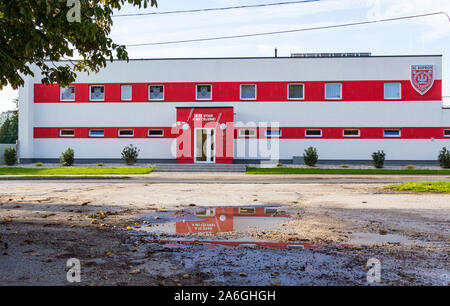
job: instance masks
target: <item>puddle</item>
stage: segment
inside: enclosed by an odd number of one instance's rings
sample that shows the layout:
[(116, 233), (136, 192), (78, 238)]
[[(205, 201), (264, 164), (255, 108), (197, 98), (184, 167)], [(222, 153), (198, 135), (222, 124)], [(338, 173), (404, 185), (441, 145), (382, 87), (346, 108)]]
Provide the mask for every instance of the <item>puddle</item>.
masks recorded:
[(352, 235), (352, 238), (348, 242), (348, 244), (355, 245), (372, 245), (388, 243), (412, 244), (417, 244), (419, 241), (412, 240), (403, 235), (397, 234), (391, 234), (381, 235), (378, 233), (356, 233)]
[(313, 247), (303, 243), (288, 243), (266, 240), (255, 238), (252, 232), (259, 231), (275, 231), (284, 223), (291, 220), (292, 216), (287, 213), (286, 207), (275, 204), (270, 204), (262, 206), (224, 207), (193, 207), (178, 211), (156, 212), (152, 212), (144, 215), (140, 221), (139, 226), (135, 226), (133, 229), (142, 233), (149, 234), (154, 238), (148, 241), (156, 241), (170, 244), (175, 243), (200, 243), (217, 244), (250, 248), (257, 247), (281, 248), (281, 249)]

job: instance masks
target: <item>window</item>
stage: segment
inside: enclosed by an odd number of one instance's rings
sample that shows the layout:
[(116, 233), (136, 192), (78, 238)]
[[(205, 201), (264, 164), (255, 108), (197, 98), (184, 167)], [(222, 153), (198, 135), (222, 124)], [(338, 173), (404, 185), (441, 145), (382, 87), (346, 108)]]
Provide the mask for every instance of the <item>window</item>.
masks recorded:
[(279, 129), (267, 129), (265, 132), (266, 137), (281, 137), (281, 130)]
[(74, 129), (60, 129), (60, 137), (73, 137), (75, 136), (75, 132)]
[(104, 137), (104, 130), (102, 129), (90, 129), (89, 132), (89, 137)]
[(338, 83), (329, 83), (325, 84), (325, 99), (335, 99), (337, 100), (342, 99), (342, 84)]
[(302, 84), (288, 84), (288, 99), (291, 100), (304, 99), (304, 85)]
[(124, 101), (131, 101), (132, 99), (132, 85), (121, 85), (121, 100)]
[(164, 131), (161, 129), (149, 129), (148, 132), (148, 136), (151, 137), (163, 137), (164, 135)]
[(256, 130), (254, 129), (240, 129), (239, 132), (239, 136), (242, 137), (256, 137)]
[(450, 137), (450, 129), (444, 129), (444, 137)]
[(195, 212), (196, 216), (200, 216), (204, 217), (209, 216), (215, 216), (215, 209), (211, 208), (207, 208), (209, 209), (200, 209)]
[(385, 83), (384, 86), (384, 99), (401, 99), (401, 83)]
[(346, 137), (360, 137), (360, 130), (358, 129), (344, 129), (343, 132), (343, 136)]
[(399, 129), (385, 129), (384, 132), (384, 137), (400, 137), (401, 135), (401, 130)]
[(305, 132), (305, 136), (308, 137), (322, 137), (322, 130), (320, 129), (306, 129)]
[(132, 137), (134, 136), (134, 132), (133, 129), (120, 129), (118, 132), (118, 136), (121, 137)]
[(104, 86), (102, 85), (91, 85), (90, 88), (90, 101), (104, 101)]
[(255, 208), (251, 207), (252, 208), (239, 208), (239, 214), (255, 214), (256, 212)]
[(256, 100), (256, 85), (254, 84), (241, 84), (240, 91), (240, 99), (243, 100)]
[(196, 99), (199, 100), (211, 100), (212, 98), (212, 86), (210, 85), (196, 85)]
[(272, 215), (274, 215), (278, 213), (278, 208), (274, 207), (265, 207), (264, 210), (265, 214)]
[(158, 101), (164, 100), (164, 86), (162, 85), (150, 85), (149, 88), (149, 100), (154, 101), (154, 100)]
[(75, 101), (75, 87), (73, 86), (70, 86), (66, 87), (61, 87), (60, 90), (60, 100), (63, 101)]

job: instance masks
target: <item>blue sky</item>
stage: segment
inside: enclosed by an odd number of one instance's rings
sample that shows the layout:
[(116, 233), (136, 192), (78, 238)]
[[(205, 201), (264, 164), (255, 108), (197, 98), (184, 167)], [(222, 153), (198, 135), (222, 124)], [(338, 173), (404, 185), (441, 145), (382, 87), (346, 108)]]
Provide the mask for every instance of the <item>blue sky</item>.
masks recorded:
[[(450, 13), (450, 0), (323, 0), (318, 2), (270, 7), (241, 9), (225, 11), (168, 15), (155, 15), (135, 17), (115, 17), (111, 36), (117, 43), (128, 44), (243, 34), (283, 30), (371, 20), (441, 11)], [(277, 46), (279, 56), (288, 56), (292, 53), (305, 52), (370, 52), (374, 55), (443, 54), (443, 96), (450, 96), (450, 22), (444, 15), (425, 18), (343, 28), (249, 38), (170, 45), (135, 47), (128, 48), (130, 58), (174, 57), (222, 57), (245, 56), (272, 56)], [(159, 0), (159, 8), (139, 9), (127, 6), (117, 14), (151, 11), (164, 11), (282, 2), (278, 0)], [(7, 88), (0, 92), (0, 111), (13, 108), (12, 99), (17, 96), (17, 92)]]

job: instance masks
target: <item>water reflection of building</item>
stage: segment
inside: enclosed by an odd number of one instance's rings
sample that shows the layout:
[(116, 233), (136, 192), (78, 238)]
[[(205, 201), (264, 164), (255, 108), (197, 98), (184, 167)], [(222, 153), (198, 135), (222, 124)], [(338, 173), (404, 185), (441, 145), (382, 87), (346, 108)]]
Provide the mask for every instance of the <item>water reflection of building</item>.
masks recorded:
[(216, 208), (198, 209), (195, 213), (199, 220), (191, 221), (186, 221), (184, 220), (176, 223), (176, 233), (181, 234), (206, 232), (215, 233), (220, 232), (241, 231), (255, 227), (262, 229), (266, 228), (270, 228), (287, 220), (290, 216), (285, 211), (279, 211), (277, 207), (230, 207), (226, 208)]

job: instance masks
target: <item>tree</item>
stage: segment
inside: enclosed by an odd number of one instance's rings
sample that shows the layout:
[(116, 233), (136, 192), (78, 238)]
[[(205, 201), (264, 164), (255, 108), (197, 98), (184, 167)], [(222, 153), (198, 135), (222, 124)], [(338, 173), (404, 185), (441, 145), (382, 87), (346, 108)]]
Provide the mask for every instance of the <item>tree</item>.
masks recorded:
[(0, 127), (0, 143), (9, 144), (14, 144), (18, 138), (18, 113), (17, 109), (18, 103), (18, 99), (14, 99), (14, 103), (16, 104), (16, 109), (5, 121)]
[[(111, 31), (113, 10), (120, 10), (126, 2), (138, 7), (157, 6), (156, 0), (23, 0), (17, 1), (12, 0), (8, 1), (0, 1), (0, 89), (9, 83), (14, 89), (24, 84), (23, 75), (34, 75), (30, 68), (31, 63), (40, 68), (43, 77), (41, 81), (45, 84), (56, 83), (65, 86), (74, 81), (76, 76), (76, 72), (96, 72), (106, 66), (107, 60), (113, 61), (115, 54), (117, 59), (128, 60), (128, 55), (124, 45), (115, 44), (108, 36)], [(80, 60), (59, 65), (54, 65), (56, 61), (73, 58), (75, 49), (78, 53)]]

